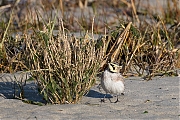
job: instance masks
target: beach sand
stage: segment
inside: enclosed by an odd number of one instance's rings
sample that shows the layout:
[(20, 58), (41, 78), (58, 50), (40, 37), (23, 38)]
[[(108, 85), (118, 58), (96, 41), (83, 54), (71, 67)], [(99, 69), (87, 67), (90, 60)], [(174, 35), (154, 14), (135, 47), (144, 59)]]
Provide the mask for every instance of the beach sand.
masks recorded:
[[(17, 99), (13, 99), (14, 94), (19, 94), (19, 90), (17, 86), (14, 86), (14, 81), (24, 80), (26, 78), (21, 79), (23, 75), (19, 72), (14, 74), (0, 74), (0, 119), (5, 120), (18, 119), (38, 119), (36, 120), (45, 119), (49, 119), (53, 120), (56, 119), (61, 120), (71, 119), (75, 120), (86, 119), (119, 119), (117, 120), (124, 119), (179, 119), (180, 115), (179, 108), (179, 93), (180, 95), (179, 86), (180, 86), (179, 82), (180, 78), (178, 77), (156, 77), (149, 81), (145, 81), (139, 77), (131, 77), (125, 79), (125, 90), (124, 95), (120, 96), (118, 103), (110, 103), (108, 99), (104, 103), (100, 102), (104, 96), (104, 92), (100, 92), (98, 88), (97, 89), (98, 84), (91, 88), (91, 89), (87, 95), (83, 97), (81, 101), (77, 104), (50, 105), (41, 106), (30, 104), (25, 103)], [(43, 100), (42, 96), (38, 94), (37, 86), (34, 81), (28, 81), (24, 87), (25, 94), (25, 98), (30, 100), (42, 102)], [(112, 100), (116, 101), (115, 97), (110, 99)], [(106, 97), (112, 97), (110, 94)]]

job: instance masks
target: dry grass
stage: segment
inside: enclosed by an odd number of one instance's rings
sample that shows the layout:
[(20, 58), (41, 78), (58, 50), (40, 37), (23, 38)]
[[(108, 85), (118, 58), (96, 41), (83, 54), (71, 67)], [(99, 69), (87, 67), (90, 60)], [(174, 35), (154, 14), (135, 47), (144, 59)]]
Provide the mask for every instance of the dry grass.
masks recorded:
[(177, 61), (180, 61), (180, 52), (178, 50), (178, 56), (176, 64), (177, 69), (178, 68), (180, 68), (180, 62)]
[[(167, 29), (164, 25), (163, 21), (161, 21), (154, 25), (148, 25), (145, 29), (141, 29), (141, 30), (135, 27), (131, 22), (127, 25), (125, 30), (122, 31), (122, 27), (114, 31), (112, 31), (110, 35), (106, 37), (106, 47), (106, 56), (104, 60), (101, 65), (101, 71), (102, 69), (103, 71), (106, 66), (107, 62), (114, 62), (118, 63), (123, 66), (123, 68), (121, 72), (125, 75), (129, 76), (129, 74), (129, 73), (133, 73), (131, 74), (130, 75), (136, 75), (141, 76), (147, 74), (145, 77), (148, 80), (155, 76), (170, 75), (174, 74), (175, 76), (176, 74), (175, 70), (177, 67), (178, 61), (177, 57), (178, 51), (178, 49), (174, 48), (172, 39), (169, 33), (170, 29), (168, 31)], [(122, 25), (123, 27), (124, 29), (124, 25)]]
[(84, 38), (78, 39), (75, 37), (68, 36), (68, 34), (62, 24), (60, 24), (59, 32), (58, 36), (54, 37), (50, 35), (52, 31), (48, 27), (45, 31), (37, 32), (36, 33), (35, 39), (30, 38), (27, 42), (27, 48), (30, 53), (30, 57), (27, 58), (30, 63), (28, 67), (32, 70), (31, 72), (33, 77), (37, 80), (40, 90), (40, 91), (44, 96), (47, 101), (54, 104), (71, 103), (77, 103), (84, 94), (87, 93), (90, 88), (94, 85), (97, 72), (100, 65), (101, 60), (102, 56), (101, 52), (101, 48), (97, 49), (95, 48), (96, 42), (86, 35)]
[[(17, 37), (20, 41), (13, 39), (10, 37), (6, 37), (8, 40), (4, 42), (4, 48), (5, 50), (2, 55), (1, 61), (1, 66), (5, 66), (5, 68), (1, 67), (1, 71), (7, 71), (8, 68), (14, 72), (20, 70), (27, 70), (31, 72), (33, 78), (37, 81), (40, 92), (49, 103), (57, 104), (68, 103), (77, 103), (86, 92), (94, 85), (96, 76), (99, 70), (101, 71), (105, 69), (106, 64), (109, 62), (115, 62), (123, 65), (122, 74), (129, 76), (130, 72), (132, 75), (137, 75), (144, 76), (148, 80), (157, 75), (159, 76), (176, 74), (175, 67), (178, 64), (177, 59), (178, 50), (173, 47), (173, 39), (177, 38), (177, 36), (170, 36), (169, 32), (174, 35), (176, 35), (176, 29), (167, 29), (162, 21), (154, 25), (148, 25), (145, 29), (141, 28), (141, 30), (135, 27), (131, 22), (127, 24), (122, 24), (118, 29), (114, 29), (108, 34), (98, 39), (97, 41), (88, 36), (88, 34), (81, 38), (77, 38), (70, 35), (63, 25), (62, 20), (59, 26), (59, 33), (56, 37), (52, 33), (54, 26), (54, 22), (46, 24), (43, 31), (38, 31), (34, 30), (33, 34), (25, 34), (22, 36)], [(147, 72), (147, 75), (143, 74)]]

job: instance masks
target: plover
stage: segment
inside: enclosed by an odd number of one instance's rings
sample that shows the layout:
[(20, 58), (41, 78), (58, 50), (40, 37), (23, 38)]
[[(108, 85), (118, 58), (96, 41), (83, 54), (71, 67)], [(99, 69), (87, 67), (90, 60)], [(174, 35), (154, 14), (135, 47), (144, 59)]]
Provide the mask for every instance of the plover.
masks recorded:
[[(103, 89), (106, 93), (106, 94), (109, 93), (115, 95), (117, 95), (117, 99), (114, 103), (118, 102), (118, 96), (120, 95), (124, 95), (123, 90), (124, 92), (124, 81), (123, 77), (120, 72), (120, 70), (122, 67), (117, 65), (113, 63), (108, 63), (108, 67), (107, 68), (102, 75), (101, 80), (101, 85)], [(103, 101), (104, 101), (104, 100), (106, 96), (105, 94)], [(109, 97), (110, 103), (111, 101)]]

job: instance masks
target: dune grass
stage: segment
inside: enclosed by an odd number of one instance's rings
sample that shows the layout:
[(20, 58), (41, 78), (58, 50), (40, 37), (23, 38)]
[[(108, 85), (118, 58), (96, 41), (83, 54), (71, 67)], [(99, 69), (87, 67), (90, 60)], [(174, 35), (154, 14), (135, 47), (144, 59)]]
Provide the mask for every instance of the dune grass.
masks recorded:
[(104, 55), (100, 53), (102, 48), (95, 49), (96, 41), (90, 38), (86, 34), (84, 38), (78, 39), (75, 37), (71, 37), (64, 27), (62, 22), (59, 29), (59, 34), (56, 36), (50, 36), (53, 28), (49, 26), (45, 31), (36, 32), (34, 37), (31, 37), (27, 42), (27, 48), (30, 53), (29, 59), (29, 63), (28, 68), (31, 68), (31, 73), (33, 77), (37, 80), (40, 91), (44, 96), (47, 101), (54, 104), (71, 103), (77, 103), (84, 94), (87, 93), (90, 88), (94, 85), (97, 72), (100, 65), (102, 55)]

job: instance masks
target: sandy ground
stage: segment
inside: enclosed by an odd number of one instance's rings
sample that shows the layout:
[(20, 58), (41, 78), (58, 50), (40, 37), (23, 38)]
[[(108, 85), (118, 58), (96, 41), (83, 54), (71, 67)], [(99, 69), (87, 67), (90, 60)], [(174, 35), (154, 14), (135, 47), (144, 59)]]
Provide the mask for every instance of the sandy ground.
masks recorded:
[[(125, 84), (126, 88), (125, 91), (125, 95), (120, 96), (119, 99), (120, 102), (116, 103), (110, 103), (108, 99), (103, 103), (100, 102), (100, 99), (104, 97), (104, 93), (101, 93), (97, 87), (97, 85), (93, 87), (86, 96), (84, 96), (81, 102), (77, 104), (52, 105), (39, 106), (25, 103), (20, 100), (12, 99), (14, 94), (18, 94), (18, 87), (13, 84), (15, 80), (23, 80), (25, 77), (22, 79), (21, 73), (14, 74), (0, 74), (0, 119), (5, 120), (12, 119), (16, 120), (21, 119), (39, 119), (37, 120), (44, 119), (58, 119), (62, 120), (69, 119), (77, 120), (82, 119), (128, 119), (171, 119), (175, 120), (180, 118), (179, 103), (179, 98), (180, 90), (179, 92), (180, 84), (179, 85), (180, 77), (162, 77), (164, 78), (157, 77), (152, 80), (147, 82), (142, 79), (138, 77), (125, 78)], [(25, 95), (26, 99), (37, 101), (43, 101), (42, 97), (38, 93), (37, 88), (34, 82), (30, 81), (24, 87)], [(112, 101), (117, 99), (115, 97), (111, 99), (112, 95), (108, 95)]]

